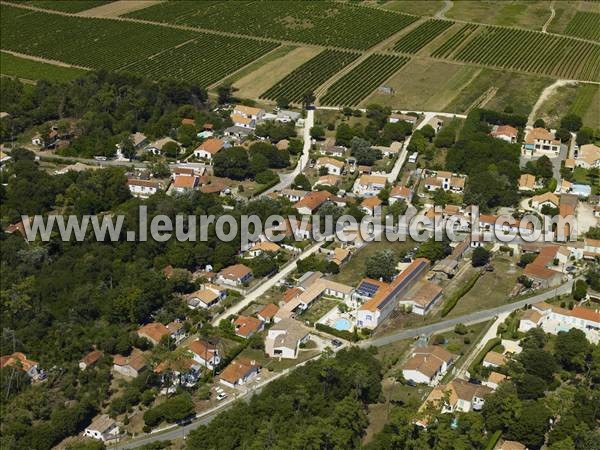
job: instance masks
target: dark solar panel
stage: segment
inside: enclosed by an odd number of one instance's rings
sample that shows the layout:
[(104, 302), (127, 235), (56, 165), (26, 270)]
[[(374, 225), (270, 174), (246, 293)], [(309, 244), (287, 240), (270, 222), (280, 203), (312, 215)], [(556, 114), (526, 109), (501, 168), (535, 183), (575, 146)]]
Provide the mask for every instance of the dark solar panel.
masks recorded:
[(368, 282), (362, 282), (357, 289), (357, 292), (361, 295), (367, 296), (370, 297), (374, 296), (377, 291), (379, 288), (379, 286)]

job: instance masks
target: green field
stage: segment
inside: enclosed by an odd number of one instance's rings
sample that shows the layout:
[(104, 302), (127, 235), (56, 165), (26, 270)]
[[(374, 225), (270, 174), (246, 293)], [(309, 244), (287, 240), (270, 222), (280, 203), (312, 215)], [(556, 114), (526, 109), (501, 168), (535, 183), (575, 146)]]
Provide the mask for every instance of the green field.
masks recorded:
[(467, 24), (462, 27), (455, 33), (450, 36), (447, 40), (434, 50), (431, 54), (432, 57), (440, 58), (444, 58), (448, 57), (462, 44), (464, 44), (466, 39), (470, 36), (478, 29), (478, 25), (474, 24)]
[(526, 0), (494, 1), (480, 0), (476, 1), (468, 0), (458, 0), (453, 2), (452, 6), (446, 14), (446, 18), (503, 26), (522, 27), (535, 30), (541, 30), (545, 22), (550, 16), (551, 12), (549, 6), (550, 1), (542, 0)]
[(180, 2), (166, 2), (127, 14), (127, 16), (153, 21), (185, 25), (208, 29), (261, 37), (354, 49), (366, 49), (385, 39), (415, 21), (417, 17), (405, 15), (374, 8), (367, 8), (346, 3), (326, 1), (318, 2), (297, 2), (292, 1), (262, 2), (237, 1), (232, 2), (178, 1)]
[[(243, 38), (224, 36), (202, 35), (203, 36), (176, 48), (165, 51), (157, 56), (142, 60), (126, 67), (126, 70), (154, 79), (165, 77), (195, 82), (203, 86), (208, 86), (258, 58), (277, 47), (276, 43), (264, 41), (253, 41)], [(236, 54), (236, 58), (229, 58), (231, 54)]]
[(586, 12), (578, 11), (568, 25), (565, 31), (565, 34), (591, 40), (600, 41), (600, 13)]
[(493, 27), (487, 27), (457, 52), (453, 59), (464, 62), (487, 65), (554, 76), (562, 78), (600, 81), (600, 45), (568, 38), (531, 31), (507, 28)]
[(379, 6), (383, 9), (421, 16), (432, 16), (443, 7), (443, 0), (404, 0), (402, 1), (392, 1), (380, 2)]
[(81, 69), (75, 68), (58, 66), (28, 59), (17, 57), (4, 52), (0, 52), (0, 73), (3, 75), (29, 80), (46, 80), (62, 82), (66, 82), (74, 79), (87, 72)]
[(349, 72), (334, 83), (327, 91), (326, 95), (321, 99), (320, 103), (324, 105), (343, 105), (356, 106), (366, 97), (394, 73), (408, 62), (408, 58), (388, 55), (376, 54), (372, 54)]
[(416, 53), (426, 45), (454, 24), (454, 22), (443, 20), (428, 20), (412, 30), (401, 38), (394, 46), (394, 50), (399, 52), (412, 54)]
[(333, 50), (325, 50), (316, 56), (297, 68), (282, 80), (266, 91), (259, 97), (271, 100), (275, 100), (281, 97), (285, 97), (289, 101), (298, 103), (301, 102), (303, 94), (309, 90), (313, 91), (328, 79), (348, 64), (355, 60), (359, 55), (358, 53)]
[(30, 1), (26, 3), (39, 8), (54, 10), (69, 13), (76, 13), (103, 5), (111, 2), (113, 0), (50, 0), (46, 1)]
[(130, 23), (115, 20), (84, 18), (37, 12), (1, 5), (2, 48), (22, 53), (95, 69), (101, 68), (138, 73), (152, 79), (168, 77), (196, 82), (205, 86), (215, 82), (277, 47), (277, 43), (251, 39), (215, 35), (148, 24)]
[(512, 73), (484, 68), (467, 86), (462, 89), (450, 103), (445, 106), (445, 111), (461, 113), (466, 111), (475, 104), (482, 94), (491, 91), (496, 93), (485, 103), (485, 107), (502, 111), (508, 106), (512, 107), (514, 112), (518, 114), (528, 115), (545, 87), (551, 84), (554, 80), (548, 77)]

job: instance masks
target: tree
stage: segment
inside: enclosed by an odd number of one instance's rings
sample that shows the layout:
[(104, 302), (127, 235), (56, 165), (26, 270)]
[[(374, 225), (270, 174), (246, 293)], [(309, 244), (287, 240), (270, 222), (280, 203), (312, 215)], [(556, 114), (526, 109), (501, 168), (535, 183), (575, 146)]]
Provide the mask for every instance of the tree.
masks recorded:
[(371, 165), (377, 160), (381, 158), (381, 150), (371, 148), (371, 143), (364, 139), (357, 137), (353, 137), (350, 143), (350, 147), (351, 155), (356, 158), (358, 164), (365, 165)]
[(122, 136), (119, 144), (122, 155), (127, 159), (131, 160), (135, 157), (136, 151), (132, 138), (127, 134)]
[(397, 256), (390, 250), (383, 250), (376, 253), (366, 260), (366, 276), (376, 279), (382, 279), (386, 281), (391, 281), (395, 273), (395, 267), (397, 263)]
[(490, 258), (490, 252), (482, 247), (478, 247), (473, 250), (472, 256), (472, 267), (478, 267), (485, 266), (489, 262)]
[(352, 139), (353, 139), (354, 133), (351, 127), (346, 123), (341, 123), (336, 130), (336, 144), (341, 146), (350, 147)]
[(288, 98), (284, 96), (279, 96), (281, 97), (278, 97), (276, 102), (278, 107), (283, 109), (289, 107), (289, 100)]
[(574, 284), (572, 294), (575, 300), (580, 300), (584, 299), (587, 295), (587, 285), (585, 281), (583, 280), (576, 280)]
[(432, 140), (435, 136), (435, 132), (434, 128), (431, 125), (427, 124), (421, 128), (420, 131), (425, 138), (426, 138), (430, 143)]
[(316, 125), (310, 128), (310, 137), (314, 139), (321, 140), (325, 138), (325, 131), (323, 127), (319, 125)]
[(179, 147), (176, 142), (170, 141), (163, 146), (161, 150), (167, 157), (172, 158), (176, 158), (179, 152)]
[(407, 136), (411, 134), (412, 130), (412, 125), (409, 123), (404, 121), (400, 121), (395, 123), (386, 123), (383, 128), (383, 139), (390, 141), (399, 141), (404, 140)]
[(302, 190), (309, 191), (311, 190), (311, 186), (310, 182), (306, 176), (302, 173), (300, 173), (294, 178), (293, 185), (296, 188)]
[(572, 136), (568, 129), (562, 127), (557, 130), (555, 134), (556, 138), (560, 139), (560, 141), (564, 143), (569, 142)]
[(465, 335), (468, 333), (468, 329), (467, 326), (461, 323), (457, 323), (454, 329), (455, 333), (459, 334), (460, 335)]
[(558, 362), (567, 370), (580, 370), (585, 364), (585, 355), (588, 353), (590, 345), (586, 338), (584, 332), (578, 329), (573, 328), (566, 332), (562, 332), (557, 335), (555, 345), (555, 355)]
[(446, 239), (442, 242), (436, 241), (434, 237), (425, 242), (421, 244), (416, 253), (416, 257), (428, 258), (431, 262), (435, 262), (444, 258), (450, 253), (451, 249)]
[(522, 400), (534, 400), (543, 396), (547, 388), (546, 382), (541, 378), (537, 376), (526, 373), (517, 381), (517, 389), (519, 396)]
[(593, 142), (594, 138), (594, 131), (592, 128), (586, 127), (582, 127), (577, 133), (576, 142), (579, 146), (587, 144)]
[(575, 132), (579, 130), (582, 126), (582, 121), (581, 117), (573, 113), (571, 113), (562, 117), (560, 124), (560, 128), (563, 128), (569, 131)]
[(307, 90), (302, 96), (302, 103), (303, 109), (307, 109), (313, 104), (316, 99), (316, 97), (313, 91), (311, 90)]
[(506, 434), (509, 439), (517, 440), (529, 448), (534, 449), (538, 449), (544, 444), (545, 434), (549, 427), (550, 412), (539, 399), (535, 401), (523, 401), (521, 413), (518, 420), (512, 421)]
[(233, 94), (237, 89), (233, 87), (230, 83), (226, 83), (217, 87), (218, 100), (217, 100), (220, 105), (225, 104), (231, 103), (235, 100)]
[(541, 157), (537, 159), (535, 163), (536, 173), (537, 176), (548, 179), (553, 176), (553, 166), (552, 162), (546, 155), (542, 155)]
[(247, 151), (241, 147), (231, 147), (218, 152), (213, 158), (213, 162), (214, 172), (216, 176), (225, 177), (237, 180), (242, 180), (246, 178), (250, 175), (250, 163)]
[(546, 128), (546, 125), (544, 120), (540, 118), (536, 119), (533, 126), (536, 128)]

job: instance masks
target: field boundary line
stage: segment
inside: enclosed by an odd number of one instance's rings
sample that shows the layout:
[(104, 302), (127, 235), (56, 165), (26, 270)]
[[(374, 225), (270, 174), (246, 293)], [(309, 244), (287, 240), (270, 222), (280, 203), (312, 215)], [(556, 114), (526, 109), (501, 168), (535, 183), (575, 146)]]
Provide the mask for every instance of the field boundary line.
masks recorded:
[(91, 71), (95, 69), (89, 67), (71, 64), (66, 63), (58, 60), (49, 59), (42, 57), (27, 54), (13, 51), (8, 49), (0, 48), (0, 51), (21, 58), (44, 63), (60, 67), (81, 69), (82, 70)]

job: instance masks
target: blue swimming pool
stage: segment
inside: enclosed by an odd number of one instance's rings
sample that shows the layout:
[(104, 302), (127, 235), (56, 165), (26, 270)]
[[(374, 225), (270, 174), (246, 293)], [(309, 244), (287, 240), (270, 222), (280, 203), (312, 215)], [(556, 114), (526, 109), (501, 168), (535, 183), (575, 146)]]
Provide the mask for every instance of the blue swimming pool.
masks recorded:
[(342, 331), (346, 331), (351, 329), (352, 325), (350, 321), (344, 318), (339, 318), (335, 320), (334, 325), (334, 329)]

